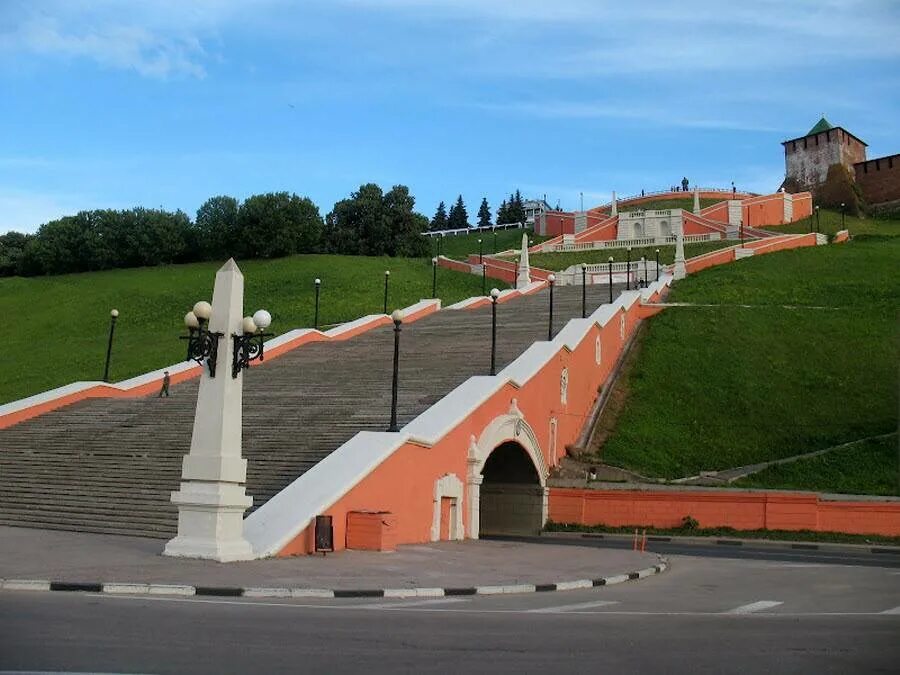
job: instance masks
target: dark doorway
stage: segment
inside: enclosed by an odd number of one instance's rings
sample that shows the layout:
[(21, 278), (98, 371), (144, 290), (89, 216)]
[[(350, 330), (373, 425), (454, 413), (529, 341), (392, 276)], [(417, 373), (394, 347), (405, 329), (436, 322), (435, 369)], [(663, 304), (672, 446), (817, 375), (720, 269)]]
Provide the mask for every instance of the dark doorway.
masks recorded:
[(536, 469), (526, 450), (517, 442), (507, 441), (496, 448), (488, 457), (482, 470), (483, 482), (480, 489), (479, 531), (482, 535), (513, 534), (536, 534), (543, 526), (543, 489)]

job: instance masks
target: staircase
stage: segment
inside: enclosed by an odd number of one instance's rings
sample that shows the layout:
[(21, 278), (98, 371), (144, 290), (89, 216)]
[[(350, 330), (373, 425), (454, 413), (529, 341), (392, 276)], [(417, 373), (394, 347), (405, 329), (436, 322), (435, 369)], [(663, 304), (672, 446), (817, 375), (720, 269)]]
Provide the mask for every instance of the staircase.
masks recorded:
[[(0, 430), (0, 524), (29, 527), (168, 538), (176, 533), (177, 510), (170, 502), (170, 493), (179, 487), (182, 458), (189, 450), (198, 384), (195, 380), (172, 388), (172, 398), (89, 399)], [(248, 461), (247, 490), (257, 508), (361, 430), (385, 431), (389, 423), (393, 342), (393, 328), (383, 327), (343, 342), (307, 344), (281, 357), (253, 367), (244, 374), (243, 452)], [(401, 427), (471, 376), (489, 373), (491, 312), (490, 306), (473, 310), (440, 312), (402, 327), (398, 414)], [(548, 293), (544, 291), (498, 306), (497, 366), (504, 367), (535, 341), (547, 339)], [(581, 317), (581, 288), (560, 287), (555, 290), (556, 331), (571, 317)], [(589, 312), (608, 298), (606, 287), (593, 286), (587, 288)]]

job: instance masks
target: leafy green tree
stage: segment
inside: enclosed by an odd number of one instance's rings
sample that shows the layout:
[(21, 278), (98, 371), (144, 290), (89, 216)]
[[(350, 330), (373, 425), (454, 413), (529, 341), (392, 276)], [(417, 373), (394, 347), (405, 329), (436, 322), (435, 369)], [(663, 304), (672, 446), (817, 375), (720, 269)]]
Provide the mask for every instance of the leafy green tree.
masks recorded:
[(461, 194), (459, 195), (455, 204), (451, 207), (448, 219), (448, 229), (463, 229), (469, 227), (468, 216), (466, 208)]
[(302, 253), (312, 253), (320, 250), (323, 225), (318, 207), (308, 198), (285, 192), (254, 195), (245, 200), (238, 210), (238, 224), (239, 238), (231, 247), (242, 258), (270, 258)]
[(425, 256), (429, 254), (429, 243), (420, 233), (428, 229), (428, 218), (414, 211), (415, 201), (406, 186), (398, 185), (385, 194), (377, 184), (364, 184), (347, 199), (337, 202), (326, 218), (326, 238), (328, 250), (336, 253), (352, 255)]
[(434, 231), (438, 231), (447, 229), (447, 223), (448, 221), (445, 203), (441, 201), (437, 208), (434, 216), (430, 224), (430, 229)]
[(233, 255), (235, 250), (235, 244), (238, 240), (238, 217), (240, 205), (238, 200), (229, 196), (220, 195), (209, 198), (197, 211), (193, 232), (199, 257), (204, 260), (223, 260)]
[(44, 272), (50, 274), (60, 274), (105, 269), (112, 266), (112, 252), (109, 239), (96, 212), (83, 211), (73, 216), (67, 216), (47, 223), (41, 226), (36, 235), (37, 244), (33, 251), (37, 264)]
[(0, 276), (4, 277), (16, 275), (21, 273), (20, 268), (25, 251), (29, 241), (34, 237), (17, 232), (11, 231), (6, 234), (0, 236)]
[(491, 211), (487, 199), (483, 197), (478, 213), (478, 227), (489, 227), (492, 225), (491, 218)]

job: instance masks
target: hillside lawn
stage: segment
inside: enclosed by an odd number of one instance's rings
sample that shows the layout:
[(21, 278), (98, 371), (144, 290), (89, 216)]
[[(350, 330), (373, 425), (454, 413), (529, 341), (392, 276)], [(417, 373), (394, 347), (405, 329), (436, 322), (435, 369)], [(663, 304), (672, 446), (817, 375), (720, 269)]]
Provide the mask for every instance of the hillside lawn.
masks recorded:
[[(690, 192), (688, 197), (661, 198), (637, 204), (618, 204), (618, 211), (621, 212), (653, 210), (660, 210), (680, 208), (689, 211), (693, 212), (693, 196)], [(720, 203), (723, 199), (711, 198), (700, 198), (700, 205), (701, 209)]]
[[(590, 264), (607, 263), (611, 256), (615, 262), (625, 262), (628, 254), (625, 248), (610, 248), (608, 249), (594, 249), (582, 251), (571, 251), (552, 253), (535, 253), (529, 255), (529, 264), (536, 267), (557, 271), (566, 269), (570, 266), (585, 263)], [(639, 261), (643, 255), (650, 261), (655, 260), (655, 250), (660, 249), (660, 264), (674, 264), (675, 252), (675, 245), (667, 245), (632, 248), (630, 258), (632, 262)], [(719, 249), (737, 245), (739, 242), (732, 240), (718, 240), (685, 244), (685, 257), (688, 258)], [(512, 259), (518, 261), (519, 256), (515, 255)]]
[(900, 457), (897, 433), (884, 438), (870, 439), (811, 458), (774, 466), (736, 481), (731, 486), (753, 488), (765, 487), (794, 490), (817, 490), (835, 493), (857, 494), (864, 493), (891, 496), (900, 496)]
[[(892, 219), (868, 217), (861, 218), (846, 216), (844, 222), (844, 227), (849, 231), (851, 236), (876, 234), (890, 236), (900, 236), (900, 219)], [(841, 214), (832, 210), (820, 209), (819, 220), (819, 231), (832, 236), (842, 228)], [(810, 218), (805, 218), (790, 224), (762, 228), (770, 231), (788, 233), (804, 233), (816, 230), (815, 215)]]
[[(482, 239), (483, 253), (488, 254), (494, 253), (494, 232), (488, 231), (476, 231), (470, 233), (455, 235), (444, 236), (440, 246), (441, 254), (447, 257), (459, 260), (465, 259), (467, 255), (480, 253), (478, 239)], [(548, 238), (539, 235), (535, 235), (532, 229), (509, 229), (505, 230), (496, 230), (496, 252), (512, 249), (520, 250), (523, 233), (527, 234), (531, 241), (538, 243)], [(439, 237), (432, 237), (432, 253), (437, 256)]]
[[(111, 308), (119, 309), (110, 373), (110, 381), (118, 381), (183, 360), (186, 344), (177, 338), (184, 333), (183, 318), (197, 300), (211, 300), (214, 276), (221, 263), (188, 264), (45, 277), (0, 279), (0, 312), (23, 325), (8, 334), (3, 360), (4, 377), (0, 381), (0, 404), (80, 380), (102, 379)], [(314, 278), (321, 277), (320, 326), (326, 326), (383, 311), (384, 270), (391, 270), (388, 312), (431, 296), (432, 266), (429, 259), (361, 257), (326, 255), (300, 255), (281, 259), (238, 262), (245, 276), (245, 314), (266, 307), (273, 315), (272, 333), (279, 334), (298, 327), (312, 327), (314, 319)], [(438, 268), (438, 295), (446, 305), (481, 293), (481, 277)]]
[[(673, 286), (669, 301), (699, 304), (669, 308), (649, 321), (640, 357), (619, 382), (628, 401), (600, 453), (603, 462), (633, 469), (645, 475), (668, 479), (695, 475), (702, 470), (719, 470), (813, 451), (897, 430), (897, 309), (900, 305), (900, 237), (862, 236), (849, 243), (775, 253), (705, 270)], [(879, 493), (881, 469), (853, 487), (861, 492)], [(824, 472), (808, 478), (808, 489), (833, 489), (833, 483)], [(895, 462), (883, 471), (896, 471)]]

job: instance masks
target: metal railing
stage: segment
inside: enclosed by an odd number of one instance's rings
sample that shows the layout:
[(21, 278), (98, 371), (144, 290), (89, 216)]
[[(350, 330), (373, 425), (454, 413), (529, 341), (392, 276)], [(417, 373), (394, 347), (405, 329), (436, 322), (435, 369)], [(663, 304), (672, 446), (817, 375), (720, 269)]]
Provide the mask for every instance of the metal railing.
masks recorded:
[(480, 232), (489, 232), (498, 230), (519, 229), (526, 227), (526, 223), (514, 223), (477, 227), (460, 228), (447, 230), (425, 231), (420, 233), (424, 236), (430, 237), (441, 236), (455, 236)]

